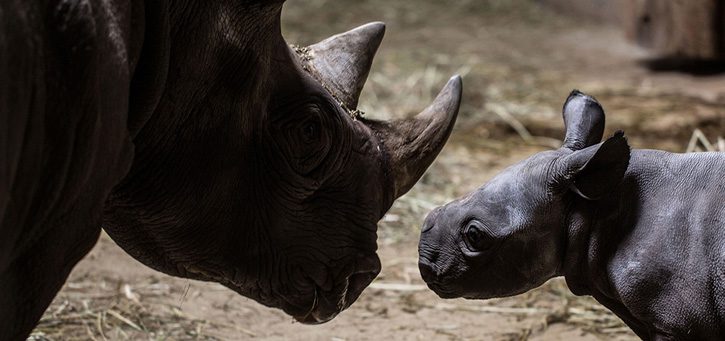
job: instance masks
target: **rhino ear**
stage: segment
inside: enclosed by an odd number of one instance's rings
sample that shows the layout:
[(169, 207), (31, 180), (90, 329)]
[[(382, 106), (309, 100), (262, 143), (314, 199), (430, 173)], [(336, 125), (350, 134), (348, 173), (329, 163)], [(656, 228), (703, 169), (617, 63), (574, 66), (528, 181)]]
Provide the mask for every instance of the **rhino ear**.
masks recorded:
[(583, 198), (589, 200), (598, 200), (607, 194), (621, 182), (628, 167), (630, 158), (630, 148), (622, 131), (618, 131), (615, 135), (604, 142), (575, 152), (565, 157), (562, 161), (566, 170), (565, 177), (570, 189)]
[(605, 123), (605, 119), (604, 110), (594, 97), (585, 94), (577, 90), (573, 90), (565, 102), (563, 109), (563, 116), (565, 124), (566, 134), (563, 147), (576, 151), (591, 146), (600, 142), (603, 134)]
[(375, 55), (384, 35), (385, 29), (385, 24), (381, 22), (373, 22), (331, 37), (308, 47), (312, 57), (310, 62), (321, 81), (328, 85), (338, 98), (348, 109), (356, 109), (359, 97), (369, 73)]

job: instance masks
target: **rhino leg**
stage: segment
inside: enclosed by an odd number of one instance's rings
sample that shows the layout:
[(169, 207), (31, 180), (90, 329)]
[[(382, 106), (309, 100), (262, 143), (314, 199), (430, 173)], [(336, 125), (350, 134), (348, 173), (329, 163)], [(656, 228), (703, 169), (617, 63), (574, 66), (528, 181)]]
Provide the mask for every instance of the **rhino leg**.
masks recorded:
[(98, 239), (100, 232), (99, 224), (94, 227), (83, 228), (60, 226), (50, 230), (42, 236), (8, 267), (0, 276), (0, 324), (0, 340), (22, 340), (27, 337), (64, 283), (75, 264), (88, 253)]

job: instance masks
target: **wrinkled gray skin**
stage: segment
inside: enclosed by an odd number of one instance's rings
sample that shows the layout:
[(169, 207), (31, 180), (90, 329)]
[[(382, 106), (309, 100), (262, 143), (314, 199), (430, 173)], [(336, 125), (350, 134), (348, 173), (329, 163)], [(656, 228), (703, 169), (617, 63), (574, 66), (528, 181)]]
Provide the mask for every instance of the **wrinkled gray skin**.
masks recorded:
[(351, 117), (384, 31), (383, 23), (369, 24), (314, 45), (300, 55), (289, 47), (280, 33), (281, 1), (216, 0), (212, 1), (116, 1), (70, 0), (41, 2), (12, 0), (0, 2), (0, 340), (25, 339), (75, 265), (94, 245), (102, 226), (123, 249), (146, 265), (172, 275), (220, 283), (263, 304), (280, 308), (303, 323), (325, 323), (351, 304), (381, 269), (376, 252), (376, 225), (395, 199), (411, 188), (443, 146), (455, 121), (461, 94), (461, 78), (452, 78), (431, 106), (416, 117), (389, 123)]
[(725, 153), (678, 154), (652, 150), (631, 150), (621, 132), (599, 144), (604, 126), (604, 112), (593, 98), (574, 91), (565, 104), (566, 139), (561, 149), (539, 153), (505, 170), (475, 192), (432, 211), (425, 220), (419, 247), (419, 269), (428, 286), (443, 298), (461, 297), (479, 299), (516, 295), (537, 287), (552, 277), (564, 276), (570, 289), (577, 295), (590, 295), (617, 314), (643, 339), (725, 339), (725, 179)]

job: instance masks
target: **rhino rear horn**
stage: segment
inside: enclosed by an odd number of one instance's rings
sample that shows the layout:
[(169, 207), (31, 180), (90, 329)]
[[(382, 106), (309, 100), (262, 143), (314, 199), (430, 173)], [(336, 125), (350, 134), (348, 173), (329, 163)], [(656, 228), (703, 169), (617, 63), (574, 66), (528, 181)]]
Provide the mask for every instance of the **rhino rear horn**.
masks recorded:
[(566, 132), (563, 147), (576, 151), (591, 146), (600, 142), (603, 135), (605, 123), (605, 115), (603, 109), (596, 99), (577, 90), (573, 90), (565, 102), (563, 109), (563, 115)]
[(462, 94), (462, 82), (461, 77), (457, 75), (451, 78), (432, 103), (423, 111), (412, 118), (390, 121), (369, 121), (368, 124), (382, 142), (388, 152), (395, 188), (394, 197), (398, 198), (410, 190), (434, 160), (443, 147), (453, 129), (460, 106)]
[(359, 97), (369, 73), (374, 57), (385, 33), (385, 24), (381, 22), (373, 22), (331, 37), (309, 47), (312, 57), (311, 62), (320, 80), (330, 87), (340, 101), (349, 109), (356, 109)]

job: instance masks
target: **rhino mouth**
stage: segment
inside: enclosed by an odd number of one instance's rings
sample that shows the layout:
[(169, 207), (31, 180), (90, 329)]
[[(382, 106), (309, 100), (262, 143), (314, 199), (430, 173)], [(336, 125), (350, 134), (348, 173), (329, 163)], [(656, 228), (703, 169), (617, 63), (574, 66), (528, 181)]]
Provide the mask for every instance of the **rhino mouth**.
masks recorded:
[(314, 289), (313, 298), (306, 313), (297, 315), (291, 314), (298, 322), (305, 324), (321, 324), (331, 320), (355, 302), (367, 286), (376, 278), (380, 271), (381, 267), (380, 261), (375, 253), (372, 256), (360, 258), (357, 263), (353, 271), (334, 287), (328, 290), (324, 290), (319, 283), (314, 283)]
[(336, 290), (337, 294), (325, 295), (320, 287), (315, 285), (313, 301), (309, 310), (306, 314), (293, 316), (298, 322), (311, 325), (324, 323), (333, 319), (341, 312), (346, 309), (353, 303), (354, 303), (366, 287), (372, 282), (379, 272), (379, 270), (354, 273), (349, 276), (344, 283), (341, 290)]
[[(278, 297), (274, 299), (268, 296), (258, 296), (254, 299), (267, 306), (280, 308), (299, 322), (305, 324), (321, 324), (332, 320), (341, 312), (353, 304), (364, 290), (379, 274), (381, 266), (377, 253), (373, 255), (359, 258), (351, 273), (331, 288), (323, 289), (323, 283), (317, 283), (311, 280), (310, 285), (313, 289), (308, 297), (312, 298), (306, 303), (299, 303), (298, 298), (288, 297)], [(206, 268), (192, 265), (185, 265), (181, 267), (189, 278), (218, 282), (239, 293), (246, 296), (251, 296), (243, 282), (237, 274), (231, 277), (212, 272)]]

